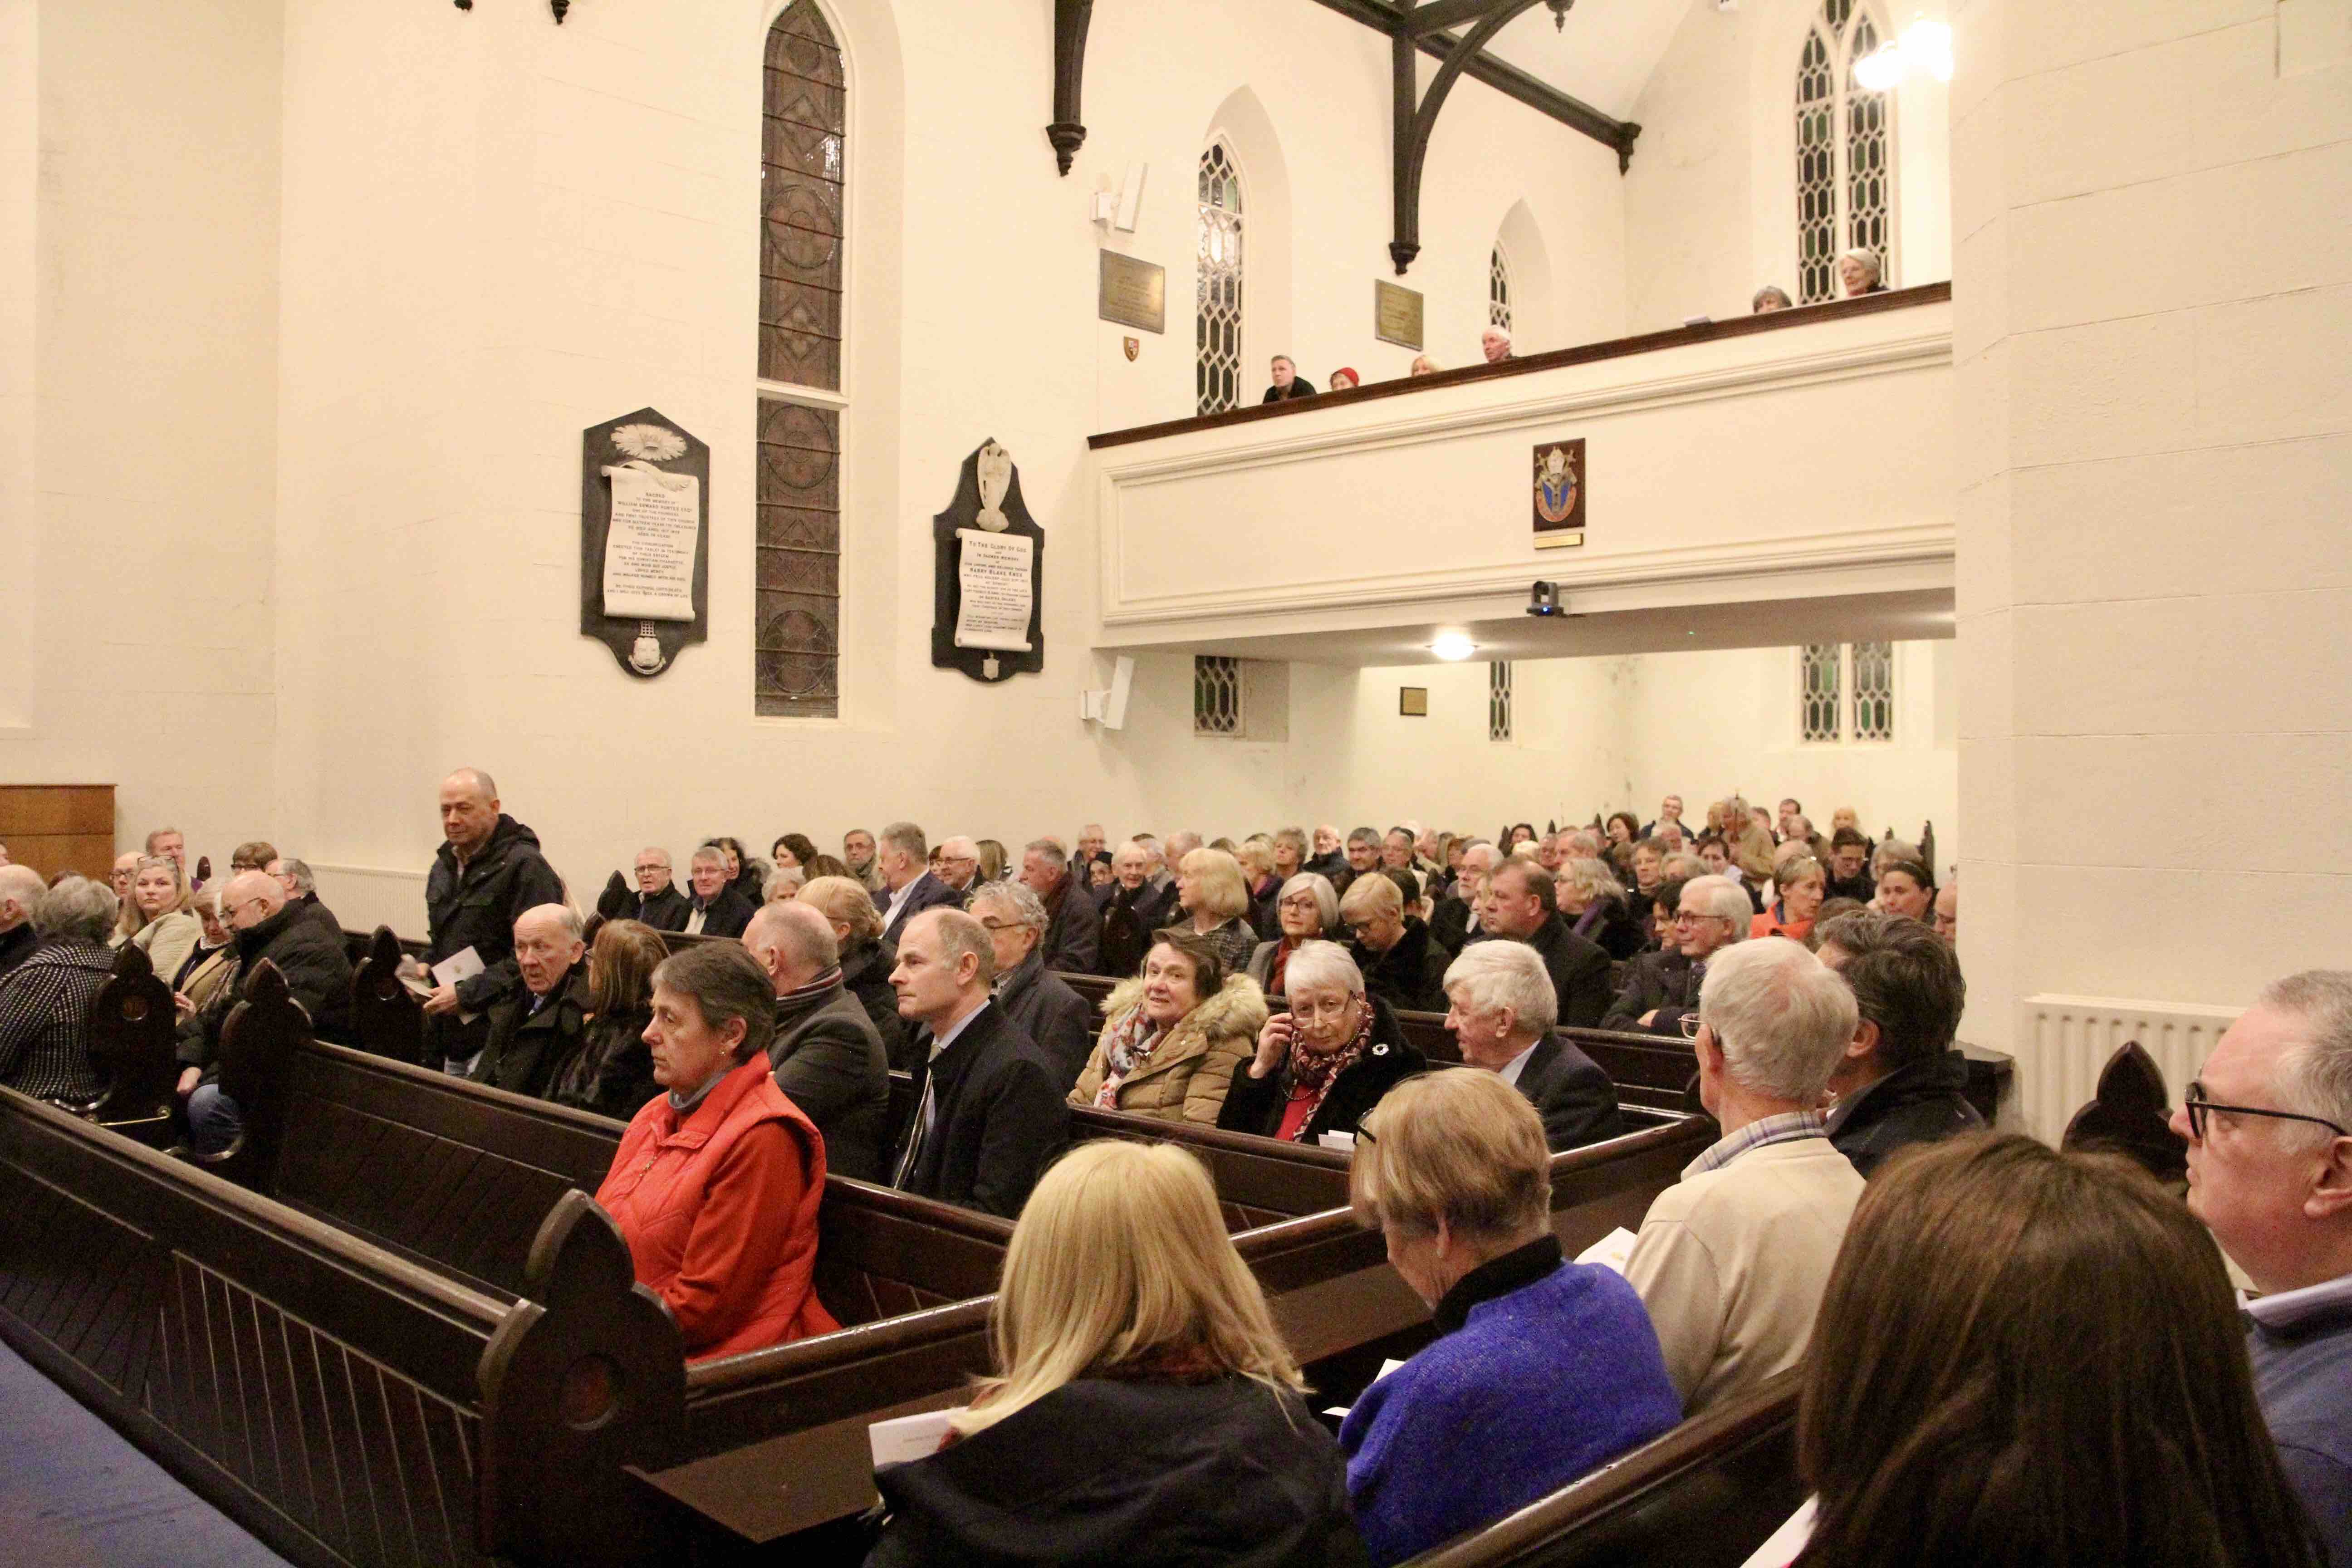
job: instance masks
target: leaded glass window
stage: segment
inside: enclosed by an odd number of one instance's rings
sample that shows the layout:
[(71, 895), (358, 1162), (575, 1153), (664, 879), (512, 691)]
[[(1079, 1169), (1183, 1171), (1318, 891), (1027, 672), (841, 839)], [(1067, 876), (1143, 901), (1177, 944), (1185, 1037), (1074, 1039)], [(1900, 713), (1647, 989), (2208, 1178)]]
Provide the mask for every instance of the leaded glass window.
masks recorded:
[(1841, 739), (1842, 646), (1837, 644), (1805, 645), (1800, 654), (1800, 739), (1807, 743), (1835, 742)]
[(1244, 268), (1243, 191), (1240, 174), (1223, 142), (1216, 142), (1202, 155), (1198, 172), (1196, 374), (1197, 413), (1204, 415), (1226, 411), (1241, 405), (1243, 382)]
[(1233, 736), (1243, 733), (1242, 671), (1239, 658), (1215, 656), (1196, 656), (1194, 659), (1194, 731), (1195, 734)]
[(1492, 661), (1489, 665), (1489, 742), (1507, 742), (1512, 739), (1513, 665), (1507, 661)]
[(1507, 256), (1498, 244), (1490, 252), (1488, 316), (1489, 325), (1509, 332), (1512, 329), (1513, 318), (1510, 269)]
[(1880, 37), (1869, 14), (1851, 0), (1825, 0), (1801, 49), (1795, 91), (1798, 303), (1816, 303), (1839, 297), (1836, 254), (1846, 247), (1865, 247), (1879, 257), (1881, 282), (1893, 286), (1892, 227), (1893, 171), (1890, 140), (1890, 107), (1886, 93), (1865, 90), (1853, 80), (1853, 64), (1878, 47)]
[(1852, 644), (1852, 738), (1859, 742), (1887, 742), (1895, 739), (1893, 643), (1881, 641)]
[(845, 289), (846, 86), (842, 51), (815, 0), (794, 0), (770, 27), (766, 46), (763, 130), (761, 288), (758, 353), (754, 651), (755, 712), (761, 716), (829, 718), (838, 716), (842, 429), (847, 416), (843, 396), (843, 304)]

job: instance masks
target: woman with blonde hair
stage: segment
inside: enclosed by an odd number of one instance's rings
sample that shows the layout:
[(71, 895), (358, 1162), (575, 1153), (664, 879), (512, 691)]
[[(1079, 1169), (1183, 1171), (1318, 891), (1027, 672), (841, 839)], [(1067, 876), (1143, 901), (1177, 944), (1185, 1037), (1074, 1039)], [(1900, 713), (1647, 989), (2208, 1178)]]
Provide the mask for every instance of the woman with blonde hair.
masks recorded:
[(1780, 936), (1802, 942), (1807, 941), (1826, 895), (1827, 873), (1822, 863), (1798, 846), (1798, 853), (1782, 862), (1776, 872), (1776, 895), (1769, 908), (1751, 917), (1750, 937)]
[(1248, 921), (1249, 892), (1236, 858), (1224, 851), (1205, 847), (1191, 850), (1180, 862), (1176, 881), (1180, 911), (1190, 919), (1174, 924), (1207, 941), (1216, 950), (1222, 966), (1230, 973), (1244, 970), (1257, 943), (1257, 936)]
[(990, 1324), (996, 1374), (979, 1383), (970, 1406), (953, 1414), (940, 1453), (877, 1472), (889, 1517), (867, 1568), (1116, 1562), (1130, 1568), (1208, 1562), (1265, 1568), (1361, 1563), (1363, 1548), (1348, 1514), (1344, 1478), (1335, 1444), (1300, 1399), (1306, 1386), (1255, 1281), (1233, 1247), (1209, 1177), (1190, 1153), (1171, 1145), (1104, 1139), (1077, 1146), (1045, 1173), (1028, 1200), (1009, 1246)]
[(1236, 1066), (1255, 1054), (1256, 1035), (1268, 1017), (1267, 1003), (1256, 982), (1244, 973), (1227, 973), (1209, 942), (1179, 930), (1159, 931), (1138, 975), (1118, 983), (1102, 1005), (1107, 1022), (1068, 1098), (1069, 1104), (1214, 1126)]
[(133, 869), (131, 898), (123, 901), (122, 913), (129, 942), (147, 954), (154, 973), (168, 983), (176, 974), (202, 937), (202, 928), (193, 910), (193, 900), (179, 862), (170, 856), (141, 856)]

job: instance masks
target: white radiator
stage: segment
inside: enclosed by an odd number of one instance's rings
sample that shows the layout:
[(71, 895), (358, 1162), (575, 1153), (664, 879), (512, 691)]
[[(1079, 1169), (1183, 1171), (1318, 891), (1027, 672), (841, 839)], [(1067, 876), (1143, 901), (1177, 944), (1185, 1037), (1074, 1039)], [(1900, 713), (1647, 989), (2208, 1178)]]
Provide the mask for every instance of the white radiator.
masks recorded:
[(2021, 1000), (2016, 1049), (2015, 1089), (2027, 1131), (2055, 1144), (2071, 1116), (2095, 1095), (2098, 1074), (2116, 1048), (2136, 1039), (2162, 1069), (2169, 1102), (2178, 1107), (2184, 1086), (2197, 1076), (2222, 1034), (2243, 1010), (2200, 1005), (2038, 994)]

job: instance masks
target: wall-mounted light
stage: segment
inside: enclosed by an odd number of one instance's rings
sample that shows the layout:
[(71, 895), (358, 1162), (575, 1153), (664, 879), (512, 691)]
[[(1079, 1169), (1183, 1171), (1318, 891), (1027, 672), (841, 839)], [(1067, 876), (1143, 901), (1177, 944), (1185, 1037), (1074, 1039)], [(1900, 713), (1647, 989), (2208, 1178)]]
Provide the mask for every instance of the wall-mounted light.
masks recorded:
[(1949, 82), (1954, 68), (1951, 28), (1946, 24), (1921, 16), (1916, 16), (1897, 40), (1892, 40), (1854, 62), (1853, 68), (1855, 84), (1868, 91), (1888, 91), (1899, 85), (1906, 76), (1927, 75), (1941, 82)]
[(1458, 633), (1446, 633), (1438, 637), (1432, 645), (1431, 650), (1440, 660), (1457, 661), (1468, 659), (1476, 650), (1476, 646), (1467, 636)]

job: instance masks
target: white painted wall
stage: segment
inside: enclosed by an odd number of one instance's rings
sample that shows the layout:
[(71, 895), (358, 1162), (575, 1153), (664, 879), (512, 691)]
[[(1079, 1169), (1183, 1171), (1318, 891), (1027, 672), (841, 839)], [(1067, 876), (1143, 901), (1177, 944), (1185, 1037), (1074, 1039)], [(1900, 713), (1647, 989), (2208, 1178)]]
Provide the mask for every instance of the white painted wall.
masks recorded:
[(1954, 6), (1960, 73), (1954, 82), (1956, 353), (1961, 458), (1958, 654), (1969, 912), (1961, 924), (1974, 1037), (1998, 1045), (2016, 1038), (2023, 998), (2049, 994), (2239, 1006), (2281, 973), (2344, 962), (2339, 914), (2352, 879), (2352, 822), (2338, 804), (2352, 766), (2352, 656), (2338, 630), (2352, 614), (2352, 387), (2342, 350), (2352, 326), (2352, 71), (2342, 48), (2302, 52), (2270, 0), (2213, 0), (2196, 5), (1965, 0)]
[[(1796, 293), (1795, 80), (1806, 30), (1820, 11), (1820, 0), (1747, 0), (1734, 12), (1692, 4), (1631, 116), (1644, 127), (1624, 187), (1629, 331), (1667, 328), (1696, 313), (1723, 320), (1748, 313), (1754, 291), (1768, 281)], [(1896, 91), (1893, 153), (1898, 168), (1894, 280), (1902, 286), (1938, 281), (1951, 277), (1949, 88), (1915, 76)], [(1946, 20), (1944, 0), (1927, 0), (1874, 11), (1882, 39), (1918, 18)]]
[(0, 640), (0, 778), (21, 783), (114, 783), (126, 839), (168, 816), (225, 849), (268, 819), (276, 739), (270, 663), (271, 526), (275, 509), (278, 33), (278, 0), (228, 0), (201, 8), (100, 0), (38, 5), (10, 0), (0, 7), (0, 577), (8, 590), (11, 628)]

